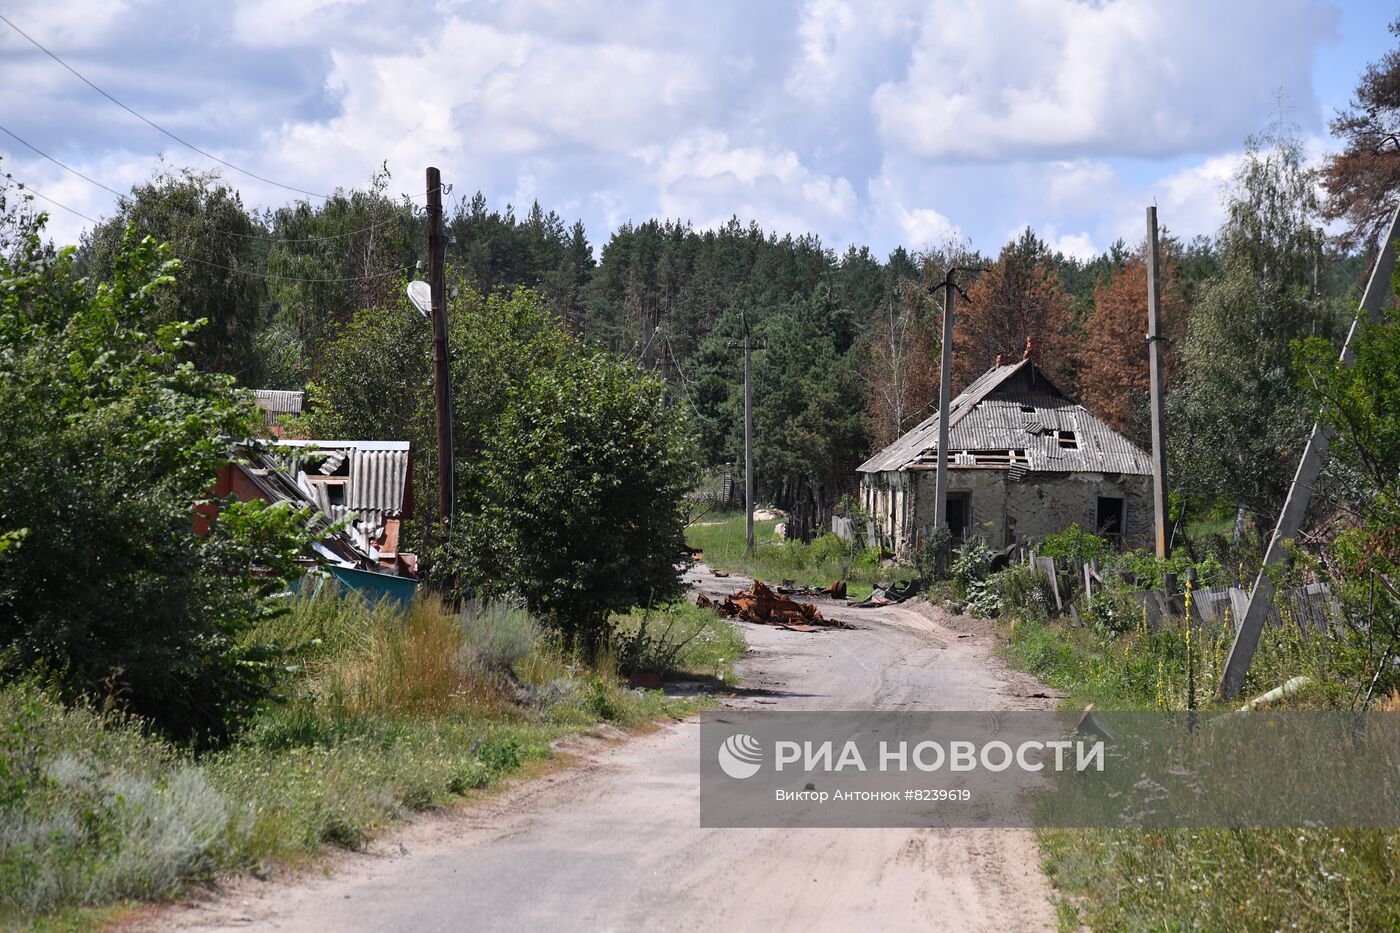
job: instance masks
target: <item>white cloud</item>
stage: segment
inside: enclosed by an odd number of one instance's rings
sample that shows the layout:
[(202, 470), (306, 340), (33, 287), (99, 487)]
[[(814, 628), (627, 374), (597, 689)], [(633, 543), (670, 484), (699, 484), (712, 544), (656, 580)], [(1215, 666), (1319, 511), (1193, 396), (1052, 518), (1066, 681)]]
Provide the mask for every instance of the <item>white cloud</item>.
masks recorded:
[(1058, 0), (952, 0), (927, 7), (904, 78), (878, 86), (871, 99), (884, 137), (924, 158), (1010, 160), (1103, 154), (1163, 156), (1234, 144), (1272, 107), (1279, 92), (1314, 123), (1318, 109), (1311, 82), (1312, 48), (1334, 29), (1335, 13), (1315, 0), (1239, 0), (1224, 4), (1207, 0), (1105, 0), (1093, 3)]
[(1087, 232), (1061, 235), (1048, 240), (1050, 248), (1054, 251), (1082, 260), (1089, 260), (1099, 255), (1101, 251), (1095, 246), (1091, 237)]
[(704, 130), (683, 138), (665, 149), (646, 149), (636, 154), (649, 168), (658, 192), (657, 203), (663, 216), (691, 220), (701, 227), (715, 226), (736, 215), (782, 232), (803, 233), (849, 222), (857, 206), (857, 195), (848, 180), (812, 172), (791, 150), (772, 150), (754, 146), (732, 146), (726, 134)]

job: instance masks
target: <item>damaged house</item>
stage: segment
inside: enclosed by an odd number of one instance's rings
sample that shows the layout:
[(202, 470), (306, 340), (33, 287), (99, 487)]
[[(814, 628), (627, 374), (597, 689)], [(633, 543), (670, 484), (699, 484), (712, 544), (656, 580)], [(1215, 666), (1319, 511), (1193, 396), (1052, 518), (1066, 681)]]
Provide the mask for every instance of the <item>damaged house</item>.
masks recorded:
[[(947, 522), (956, 541), (975, 534), (996, 550), (1037, 540), (1075, 524), (1109, 538), (1120, 550), (1150, 545), (1153, 524), (1151, 462), (1147, 454), (1057, 388), (1030, 357), (1006, 366), (999, 363), (968, 386), (949, 406), (949, 434)], [(908, 553), (934, 525), (936, 469), (940, 414), (935, 414), (860, 466), (860, 502), (872, 518), (880, 541), (898, 554)]]
[[(314, 545), (307, 561), (327, 566), (339, 579), (355, 588), (401, 597), (412, 593), (411, 581), (417, 578), (417, 555), (399, 550), (403, 522), (412, 515), (412, 466), (409, 442), (391, 441), (278, 439), (274, 442), (249, 446), (217, 475), (213, 491), (215, 498), (260, 499), (272, 502), (284, 501), (313, 510), (312, 530), (324, 531), (343, 521), (345, 525)], [(196, 518), (196, 533), (204, 533), (213, 515), (203, 509)], [(398, 585), (388, 578), (399, 578), (408, 586)]]

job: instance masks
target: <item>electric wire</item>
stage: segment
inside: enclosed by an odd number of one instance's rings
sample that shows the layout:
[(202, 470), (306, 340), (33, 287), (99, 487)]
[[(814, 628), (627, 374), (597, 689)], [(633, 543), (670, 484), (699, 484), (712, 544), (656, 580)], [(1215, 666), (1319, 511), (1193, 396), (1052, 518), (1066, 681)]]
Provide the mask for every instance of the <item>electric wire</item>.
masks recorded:
[[(117, 98), (82, 74), (55, 53), (36, 40), (2, 13), (0, 13), (0, 20), (55, 62), (103, 97), (151, 127), (183, 146), (209, 159), (255, 180), (296, 193), (329, 201), (334, 196), (307, 190), (293, 185), (286, 184), (253, 172), (197, 146), (152, 120)], [(411, 195), (412, 200), (426, 196), (426, 192), (421, 195)], [(450, 186), (443, 186), (445, 192), (450, 190)]]
[[(400, 222), (404, 219), (395, 217), (345, 232), (321, 236), (299, 237), (279, 237), (262, 234), (251, 234), (228, 230), (215, 230), (218, 234), (234, 237), (276, 243), (301, 243), (324, 242), (347, 238)], [(4, 133), (45, 159), (72, 174), (117, 197), (120, 202), (127, 203), (133, 201), (130, 196), (114, 189), (48, 154), (3, 125), (0, 125), (0, 131)]]

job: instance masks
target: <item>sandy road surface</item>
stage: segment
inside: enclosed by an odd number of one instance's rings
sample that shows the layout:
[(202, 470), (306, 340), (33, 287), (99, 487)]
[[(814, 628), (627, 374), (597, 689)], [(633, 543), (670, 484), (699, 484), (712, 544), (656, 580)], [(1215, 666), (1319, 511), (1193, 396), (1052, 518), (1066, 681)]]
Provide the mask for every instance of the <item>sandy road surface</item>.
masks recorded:
[[(1023, 830), (853, 830), (701, 829), (698, 825), (697, 723), (693, 719), (620, 743), (591, 743), (575, 765), (507, 791), (479, 805), (418, 820), (375, 843), (368, 853), (335, 856), (328, 874), (266, 882), (238, 880), (214, 897), (148, 914), (141, 925), (162, 929), (390, 930), (755, 930), (1054, 930), (1055, 918), (1031, 833)], [(1054, 703), (1033, 679), (1003, 667), (986, 635), (953, 631), (934, 612), (896, 606), (876, 610), (828, 609), (860, 627), (805, 634), (746, 624), (751, 651), (738, 666), (748, 693), (728, 703), (758, 709), (941, 709), (984, 710), (1044, 708)], [(713, 596), (747, 585), (742, 577), (720, 579), (697, 567), (691, 582)]]

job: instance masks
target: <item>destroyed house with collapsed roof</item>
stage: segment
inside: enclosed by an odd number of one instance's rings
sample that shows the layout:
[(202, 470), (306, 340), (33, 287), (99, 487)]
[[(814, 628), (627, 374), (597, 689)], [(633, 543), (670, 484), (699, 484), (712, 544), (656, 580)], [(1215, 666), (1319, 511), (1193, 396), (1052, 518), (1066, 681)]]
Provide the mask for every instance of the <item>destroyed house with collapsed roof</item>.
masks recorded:
[[(1151, 464), (1147, 454), (1055, 386), (1030, 356), (1014, 364), (994, 366), (970, 385), (949, 404), (948, 494), (946, 520), (955, 541), (976, 535), (994, 549), (1032, 542), (1076, 524), (1105, 536), (1121, 549), (1149, 545), (1153, 526)], [(936, 470), (940, 413), (936, 413), (860, 466), (860, 502), (872, 519), (879, 542), (899, 554), (907, 554), (934, 527)]]
[[(260, 499), (272, 502), (285, 501), (312, 511), (311, 529), (321, 533), (341, 522), (344, 526), (313, 545), (314, 554), (307, 557), (337, 568), (378, 572), (408, 578), (417, 577), (416, 555), (398, 550), (404, 520), (412, 516), (412, 462), (409, 442), (391, 441), (281, 439), (273, 442), (248, 445), (217, 475), (213, 491), (215, 498)], [(196, 533), (206, 530), (212, 514), (206, 509), (196, 517)]]

